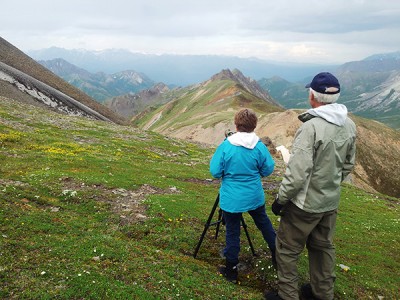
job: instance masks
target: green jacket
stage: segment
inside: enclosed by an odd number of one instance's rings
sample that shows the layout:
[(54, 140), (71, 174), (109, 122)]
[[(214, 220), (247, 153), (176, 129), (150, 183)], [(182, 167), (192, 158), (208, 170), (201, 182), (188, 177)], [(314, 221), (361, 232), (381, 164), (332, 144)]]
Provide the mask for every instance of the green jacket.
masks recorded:
[(338, 208), (340, 195), (340, 184), (353, 168), (355, 163), (356, 139), (356, 127), (353, 121), (347, 117), (347, 109), (344, 105), (334, 103), (311, 109), (298, 117), (304, 123), (296, 133), (289, 162), (279, 190), (279, 198), (278, 203), (284, 205), (291, 201), (302, 210), (312, 213), (319, 213), (333, 210)]

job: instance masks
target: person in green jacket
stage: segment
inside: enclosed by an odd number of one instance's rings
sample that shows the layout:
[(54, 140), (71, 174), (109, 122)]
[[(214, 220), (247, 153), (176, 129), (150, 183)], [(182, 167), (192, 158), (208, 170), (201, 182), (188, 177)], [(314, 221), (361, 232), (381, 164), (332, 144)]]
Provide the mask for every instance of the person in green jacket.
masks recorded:
[(340, 85), (336, 77), (330, 73), (324, 72), (316, 75), (310, 84), (305, 87), (309, 89), (309, 101), (312, 108), (298, 117), (303, 123), (295, 135), (292, 151), (279, 191), (272, 205), (272, 210), (275, 215), (281, 215), (280, 225), (276, 236), (276, 254), (278, 278), (278, 291), (265, 293), (265, 298), (270, 300), (289, 299), (299, 299), (297, 263), (300, 254), (306, 245), (308, 250), (310, 283), (302, 285), (300, 292), (302, 299), (323, 299), (330, 300), (334, 298), (335, 264), (335, 249), (333, 243), (337, 212), (340, 196), (340, 184), (353, 169), (355, 162), (356, 140), (356, 127), (353, 121), (348, 118), (346, 105), (336, 103), (340, 93)]

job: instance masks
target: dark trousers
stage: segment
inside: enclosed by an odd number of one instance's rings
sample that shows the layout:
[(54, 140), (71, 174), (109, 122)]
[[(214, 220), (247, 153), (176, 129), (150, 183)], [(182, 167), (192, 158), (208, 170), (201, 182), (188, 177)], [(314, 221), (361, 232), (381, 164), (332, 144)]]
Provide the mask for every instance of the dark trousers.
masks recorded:
[[(223, 210), (223, 216), (225, 221), (226, 229), (226, 246), (224, 250), (224, 254), (226, 258), (226, 260), (236, 265), (239, 261), (240, 243), (240, 237), (241, 219), (242, 213), (230, 213)], [(265, 211), (265, 204), (255, 209), (248, 212), (254, 221), (257, 227), (261, 232), (267, 244), (271, 251), (275, 251), (275, 244), (276, 234), (271, 222)]]

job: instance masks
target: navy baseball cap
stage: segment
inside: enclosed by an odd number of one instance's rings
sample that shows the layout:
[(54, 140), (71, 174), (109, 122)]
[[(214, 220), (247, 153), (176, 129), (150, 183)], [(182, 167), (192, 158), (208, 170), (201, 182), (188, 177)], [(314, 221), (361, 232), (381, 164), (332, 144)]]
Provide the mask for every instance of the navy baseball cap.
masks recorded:
[(338, 80), (335, 76), (328, 72), (324, 72), (317, 74), (313, 79), (311, 83), (307, 84), (305, 87), (307, 88), (311, 88), (315, 91), (324, 94), (336, 94), (340, 93), (340, 85)]

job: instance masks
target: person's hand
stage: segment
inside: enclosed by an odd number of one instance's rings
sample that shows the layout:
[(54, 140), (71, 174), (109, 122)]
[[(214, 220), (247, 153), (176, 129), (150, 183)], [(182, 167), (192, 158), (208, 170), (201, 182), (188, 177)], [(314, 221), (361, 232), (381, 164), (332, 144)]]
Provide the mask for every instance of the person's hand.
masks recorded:
[(275, 200), (273, 203), (271, 207), (272, 212), (277, 216), (278, 215), (279, 215), (284, 205), (278, 203), (279, 196), (277, 194)]

